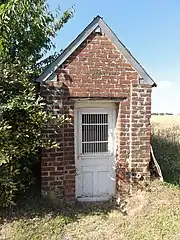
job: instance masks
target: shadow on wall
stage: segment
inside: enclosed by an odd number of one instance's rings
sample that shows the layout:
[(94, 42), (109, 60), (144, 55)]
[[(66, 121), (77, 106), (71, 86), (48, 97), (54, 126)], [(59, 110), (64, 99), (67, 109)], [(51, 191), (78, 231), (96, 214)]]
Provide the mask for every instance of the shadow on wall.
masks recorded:
[(154, 152), (156, 158), (161, 168), (164, 179), (165, 182), (180, 186), (180, 128), (179, 126), (175, 126), (163, 127), (159, 125), (153, 125), (152, 128), (151, 142)]

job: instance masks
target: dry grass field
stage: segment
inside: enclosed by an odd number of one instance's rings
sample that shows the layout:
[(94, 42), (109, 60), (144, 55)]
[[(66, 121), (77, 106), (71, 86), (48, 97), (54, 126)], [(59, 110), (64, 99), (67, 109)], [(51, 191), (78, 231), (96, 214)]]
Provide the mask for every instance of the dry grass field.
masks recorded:
[(151, 118), (151, 123), (154, 124), (161, 124), (165, 126), (169, 126), (178, 125), (180, 126), (180, 115), (164, 115), (166, 116), (160, 115), (153, 115)]

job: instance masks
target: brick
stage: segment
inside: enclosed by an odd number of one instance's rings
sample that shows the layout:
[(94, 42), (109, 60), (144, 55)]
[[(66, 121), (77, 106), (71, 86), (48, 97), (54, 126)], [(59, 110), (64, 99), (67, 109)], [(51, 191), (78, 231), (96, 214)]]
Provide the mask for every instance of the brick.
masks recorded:
[(63, 171), (52, 171), (54, 172), (50, 172), (50, 176), (62, 176), (63, 175)]

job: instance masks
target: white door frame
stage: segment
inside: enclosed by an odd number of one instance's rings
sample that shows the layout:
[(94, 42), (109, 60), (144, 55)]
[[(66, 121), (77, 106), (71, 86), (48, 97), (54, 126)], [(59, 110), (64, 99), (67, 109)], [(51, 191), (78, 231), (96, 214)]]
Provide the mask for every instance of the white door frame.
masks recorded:
[[(116, 146), (115, 131), (116, 111), (116, 107), (115, 103), (111, 102), (103, 101), (77, 101), (75, 104), (74, 114), (75, 130), (74, 138), (75, 146), (75, 156), (76, 176), (76, 198), (80, 201), (100, 201), (107, 200), (111, 197), (115, 195), (116, 191), (116, 182), (115, 177), (116, 179), (115, 166)], [(79, 141), (81, 144), (81, 140), (78, 140), (79, 135), (78, 130), (78, 123), (79, 113), (82, 109), (84, 111), (82, 112), (97, 113), (103, 111), (109, 113), (110, 113), (113, 128), (112, 129), (111, 135), (112, 139), (111, 138), (112, 145), (108, 145), (108, 149), (110, 153), (107, 153), (107, 157), (111, 157), (112, 161), (110, 161), (112, 174), (111, 176), (113, 183), (111, 196), (89, 197), (84, 198), (78, 196), (82, 195), (78, 192), (79, 187), (78, 187), (82, 182), (81, 175), (79, 172), (80, 169), (77, 168), (79, 168), (78, 155), (80, 151)], [(103, 168), (103, 164), (104, 162), (102, 160), (101, 171)], [(105, 157), (106, 153), (102, 155)], [(100, 161), (101, 163), (101, 160), (97, 160)]]

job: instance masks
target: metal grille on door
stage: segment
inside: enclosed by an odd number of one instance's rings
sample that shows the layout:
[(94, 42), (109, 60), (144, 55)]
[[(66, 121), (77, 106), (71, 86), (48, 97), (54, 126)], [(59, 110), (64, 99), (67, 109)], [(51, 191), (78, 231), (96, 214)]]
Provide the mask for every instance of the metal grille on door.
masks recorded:
[(93, 153), (104, 153), (108, 152), (108, 114), (82, 114), (82, 154)]

